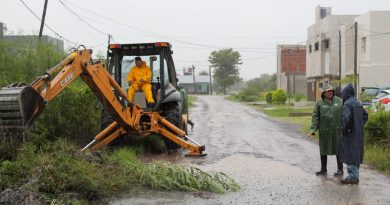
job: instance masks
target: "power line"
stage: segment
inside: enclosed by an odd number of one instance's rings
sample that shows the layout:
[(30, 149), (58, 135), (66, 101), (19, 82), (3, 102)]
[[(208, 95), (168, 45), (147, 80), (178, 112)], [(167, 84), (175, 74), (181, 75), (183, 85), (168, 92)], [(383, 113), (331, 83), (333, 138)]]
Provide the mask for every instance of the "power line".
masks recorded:
[(242, 59), (242, 61), (250, 61), (257, 60), (265, 58), (272, 56), (276, 56), (273, 54), (272, 55), (268, 55), (255, 58), (250, 58)]
[[(69, 43), (75, 45), (77, 45), (77, 43), (69, 40), (64, 37), (63, 36), (59, 34), (55, 31), (49, 26), (45, 23), (44, 25), (51, 31), (60, 38)], [(36, 17), (39, 21), (41, 21), (42, 23), (42, 21), (34, 11), (22, 0), (18, 0)]]
[[(73, 3), (66, 0), (63, 0), (64, 1), (76, 7), (103, 19), (109, 21), (113, 22), (124, 27), (133, 29), (142, 33), (152, 35), (148, 37), (161, 37), (167, 39), (168, 39), (181, 43), (205, 48), (220, 49), (224, 49), (225, 47), (216, 46), (214, 45), (203, 44), (182, 40), (164, 35), (158, 34), (141, 29), (121, 22), (111, 18), (103, 16), (102, 15), (90, 10)], [(242, 47), (231, 47), (236, 50), (241, 49), (256, 49), (258, 48)], [(58, 0), (61, 1), (63, 1), (62, 0)]]
[(84, 10), (88, 11), (88, 12), (105, 19), (116, 23), (123, 26), (131, 28), (135, 30), (155, 36), (161, 37), (183, 43), (192, 45), (205, 47), (214, 48), (218, 48), (217, 46), (201, 44), (191, 42), (177, 39), (167, 36), (158, 34), (141, 29), (133, 26), (131, 26), (121, 22), (114, 19), (108, 18), (110, 17), (105, 17), (101, 15), (80, 6), (67, 1), (66, 2), (73, 5), (75, 5), (74, 6)]
[(103, 32), (100, 30), (96, 28), (87, 22), (83, 19), (76, 13), (72, 10), (60, 0), (58, 0), (64, 7), (74, 15), (81, 21), (94, 30), (99, 33), (105, 36), (109, 35), (108, 34)]

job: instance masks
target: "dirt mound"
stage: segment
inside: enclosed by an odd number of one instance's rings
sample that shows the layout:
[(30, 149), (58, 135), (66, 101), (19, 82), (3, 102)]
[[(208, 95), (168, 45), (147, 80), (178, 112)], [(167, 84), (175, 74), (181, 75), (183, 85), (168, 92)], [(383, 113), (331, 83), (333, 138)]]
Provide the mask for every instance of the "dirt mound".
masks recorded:
[(16, 189), (6, 189), (0, 193), (0, 205), (12, 205), (16, 204), (21, 205), (38, 205), (45, 204), (43, 197), (38, 194), (24, 189), (18, 188)]

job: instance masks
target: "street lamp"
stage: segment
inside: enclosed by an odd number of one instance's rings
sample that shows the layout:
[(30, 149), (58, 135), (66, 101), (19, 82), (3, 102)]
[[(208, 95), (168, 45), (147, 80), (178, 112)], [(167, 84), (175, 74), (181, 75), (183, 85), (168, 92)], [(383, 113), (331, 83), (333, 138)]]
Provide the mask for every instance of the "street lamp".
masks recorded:
[(194, 93), (196, 96), (197, 92), (196, 86), (195, 75), (195, 67), (196, 66), (192, 65), (192, 69), (193, 79)]

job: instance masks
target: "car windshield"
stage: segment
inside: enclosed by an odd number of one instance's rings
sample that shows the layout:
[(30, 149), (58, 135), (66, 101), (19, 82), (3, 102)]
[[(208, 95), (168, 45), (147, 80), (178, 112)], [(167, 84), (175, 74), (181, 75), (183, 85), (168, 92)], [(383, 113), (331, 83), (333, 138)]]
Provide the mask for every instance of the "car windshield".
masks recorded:
[(389, 93), (384, 91), (383, 91), (375, 97), (375, 99), (379, 99), (384, 97), (388, 95), (389, 95)]
[(363, 94), (367, 95), (368, 96), (373, 96), (377, 95), (379, 88), (366, 88), (365, 90), (364, 88)]

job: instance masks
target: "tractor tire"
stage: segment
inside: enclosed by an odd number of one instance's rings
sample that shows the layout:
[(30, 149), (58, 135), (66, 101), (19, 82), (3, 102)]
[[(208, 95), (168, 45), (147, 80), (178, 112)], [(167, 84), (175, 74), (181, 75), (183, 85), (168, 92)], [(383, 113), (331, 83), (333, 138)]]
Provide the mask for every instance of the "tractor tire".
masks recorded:
[(114, 120), (106, 108), (103, 108), (101, 118), (101, 131), (108, 127), (110, 124), (114, 122)]
[[(111, 124), (115, 121), (114, 120), (112, 116), (110, 114), (106, 108), (103, 108), (101, 118), (101, 131), (102, 131), (106, 128)], [(123, 144), (124, 144), (125, 138), (125, 136), (119, 136), (110, 143), (109, 144), (108, 146), (117, 146)]]
[[(178, 102), (169, 102), (171, 103), (167, 103), (161, 107), (163, 111), (162, 116), (171, 123), (175, 125), (177, 127), (182, 129), (182, 122), (180, 108)], [(178, 149), (181, 146), (174, 142), (163, 136), (162, 135), (165, 144), (168, 150)]]

